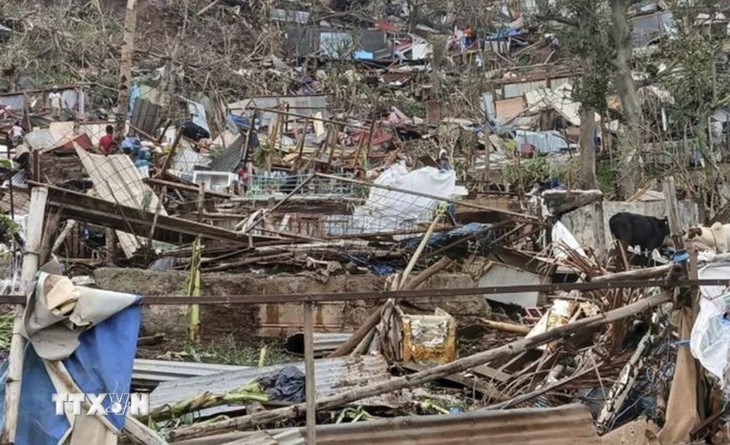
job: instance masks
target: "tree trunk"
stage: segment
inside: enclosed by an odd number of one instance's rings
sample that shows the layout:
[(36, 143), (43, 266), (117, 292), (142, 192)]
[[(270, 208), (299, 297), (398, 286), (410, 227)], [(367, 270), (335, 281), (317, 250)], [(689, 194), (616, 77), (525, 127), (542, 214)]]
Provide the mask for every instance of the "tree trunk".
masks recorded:
[(596, 153), (594, 144), (595, 122), (595, 111), (593, 107), (583, 104), (580, 110), (581, 121), (580, 132), (580, 157), (581, 161), (580, 188), (584, 190), (591, 190), (597, 188), (596, 171)]
[(642, 144), (641, 117), (641, 105), (631, 73), (632, 45), (630, 22), (627, 16), (628, 0), (611, 0), (614, 45), (616, 49), (616, 83), (617, 91), (621, 101), (625, 127), (623, 133), (619, 135), (619, 149), (621, 154), (619, 170), (622, 174), (618, 182), (619, 194), (627, 197), (635, 193), (640, 172), (641, 161), (640, 157)]
[(124, 27), (123, 44), (121, 50), (121, 54), (119, 78), (119, 93), (117, 103), (116, 126), (115, 139), (120, 142), (124, 137), (125, 123), (127, 114), (129, 107), (129, 94), (131, 83), (132, 67), (135, 43), (136, 23), (136, 0), (127, 0)]

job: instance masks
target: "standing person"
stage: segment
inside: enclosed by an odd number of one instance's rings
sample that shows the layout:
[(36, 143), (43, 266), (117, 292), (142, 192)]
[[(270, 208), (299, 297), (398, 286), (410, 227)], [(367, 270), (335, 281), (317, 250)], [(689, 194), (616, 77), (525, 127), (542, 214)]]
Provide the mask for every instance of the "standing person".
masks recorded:
[(446, 149), (442, 148), (439, 152), (438, 159), (438, 163), (441, 171), (446, 171), (450, 170), (450, 168), (448, 158), (448, 154)]
[(465, 48), (469, 48), (474, 43), (473, 36), (473, 30), (471, 26), (467, 26), (464, 32), (464, 39), (465, 43), (464, 44)]
[(15, 121), (13, 126), (9, 132), (11, 140), (11, 145), (13, 148), (18, 146), (23, 142), (24, 131), (21, 125), (20, 121)]
[(105, 129), (106, 134), (99, 140), (99, 149), (101, 153), (108, 156), (113, 153), (114, 135), (114, 129), (112, 125), (107, 125)]
[(60, 117), (62, 96), (58, 91), (54, 89), (48, 96), (48, 100), (54, 119)]

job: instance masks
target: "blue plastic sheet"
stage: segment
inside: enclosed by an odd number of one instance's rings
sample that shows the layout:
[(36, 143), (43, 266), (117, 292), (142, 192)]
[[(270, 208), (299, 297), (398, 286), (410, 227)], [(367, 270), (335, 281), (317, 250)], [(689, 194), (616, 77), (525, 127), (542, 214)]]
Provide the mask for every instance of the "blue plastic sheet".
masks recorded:
[[(63, 362), (75, 382), (84, 393), (126, 394), (130, 392), (132, 370), (141, 318), (141, 306), (135, 305), (127, 308), (96, 326), (82, 333), (79, 338), (80, 344), (76, 351)], [(15, 445), (56, 445), (70, 426), (65, 416), (55, 414), (55, 404), (52, 400), (52, 395), (56, 391), (42, 361), (35, 352), (31, 344), (26, 347), (21, 394), (19, 418)], [(7, 360), (0, 367), (0, 426), (3, 422)], [(120, 430), (124, 427), (124, 414), (116, 415), (110, 414), (105, 418)], [(112, 401), (108, 396), (103, 403), (107, 411)]]
[[(435, 233), (431, 235), (428, 241), (427, 246), (431, 248), (438, 248), (446, 245), (460, 238), (488, 229), (492, 225), (481, 223), (471, 223), (458, 227), (446, 232)], [(418, 247), (423, 237), (417, 237), (409, 238), (403, 241), (403, 246), (407, 249), (414, 249)]]

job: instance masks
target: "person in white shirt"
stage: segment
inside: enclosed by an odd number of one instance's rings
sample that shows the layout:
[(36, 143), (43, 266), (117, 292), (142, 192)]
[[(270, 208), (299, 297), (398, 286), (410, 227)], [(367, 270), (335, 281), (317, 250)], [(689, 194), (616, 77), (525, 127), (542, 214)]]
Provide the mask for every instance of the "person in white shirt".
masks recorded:
[(49, 94), (48, 99), (52, 113), (54, 117), (58, 117), (60, 115), (62, 98), (60, 93), (56, 89)]
[(20, 123), (20, 121), (16, 121), (10, 131), (11, 143), (12, 146), (15, 147), (21, 144), (23, 140), (24, 131)]

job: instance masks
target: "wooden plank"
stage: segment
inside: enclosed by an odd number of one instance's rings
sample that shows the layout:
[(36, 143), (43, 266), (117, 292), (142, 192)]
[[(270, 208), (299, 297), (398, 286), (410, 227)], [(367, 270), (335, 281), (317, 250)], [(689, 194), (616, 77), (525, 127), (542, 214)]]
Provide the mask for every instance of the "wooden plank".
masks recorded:
[[(148, 235), (155, 224), (155, 213), (112, 203), (72, 191), (48, 185), (49, 195), (49, 205), (60, 209), (63, 217), (100, 225), (122, 231), (132, 230), (136, 233)], [(215, 239), (248, 246), (249, 236), (226, 229), (197, 222), (159, 214), (151, 238), (162, 241), (169, 241), (177, 239), (181, 242), (191, 242), (198, 235), (208, 239)], [(252, 236), (253, 241), (276, 240), (284, 241), (279, 238), (260, 236)], [(32, 185), (43, 185), (38, 183), (28, 182)]]
[(513, 378), (512, 376), (502, 371), (493, 368), (486, 365), (482, 365), (476, 367), (472, 369), (472, 373), (484, 378), (498, 381), (501, 383), (506, 383)]
[[(442, 380), (450, 382), (464, 387), (494, 401), (503, 401), (507, 399), (501, 392), (488, 383), (482, 381), (478, 378), (474, 377), (469, 377), (459, 374), (453, 374), (451, 375), (442, 377)], [(421, 372), (430, 368), (429, 367), (413, 362), (400, 362), (399, 365), (405, 369), (414, 372)]]

